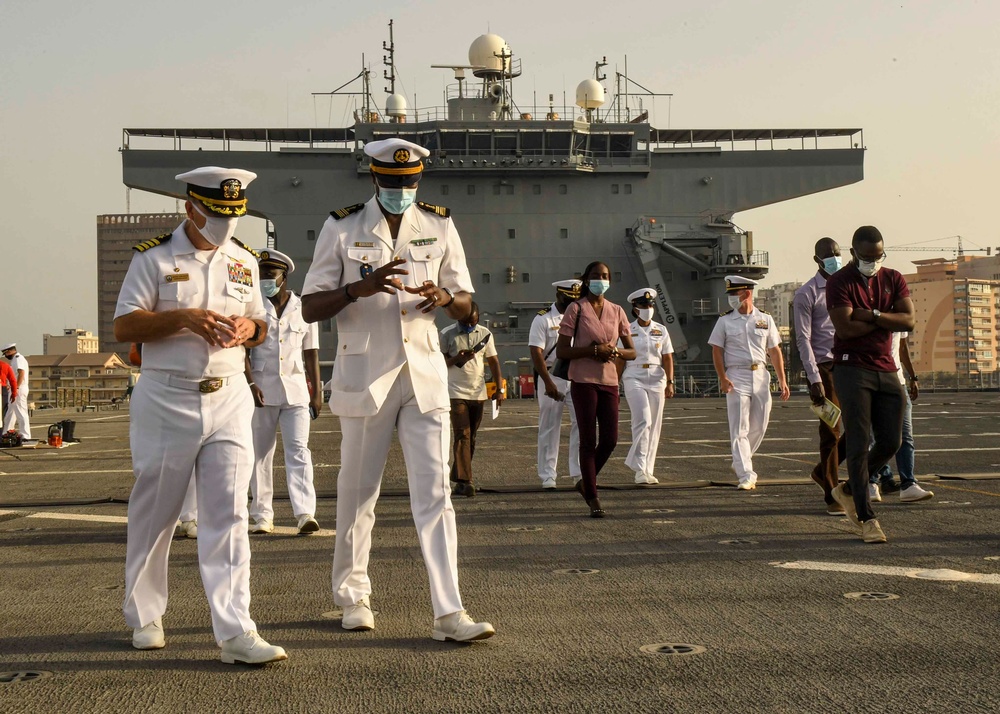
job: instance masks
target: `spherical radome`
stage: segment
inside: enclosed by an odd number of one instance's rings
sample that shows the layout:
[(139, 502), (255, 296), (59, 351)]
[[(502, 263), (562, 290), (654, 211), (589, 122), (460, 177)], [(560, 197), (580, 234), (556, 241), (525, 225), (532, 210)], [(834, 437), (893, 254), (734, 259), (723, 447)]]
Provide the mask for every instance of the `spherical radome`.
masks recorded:
[(594, 109), (603, 105), (605, 101), (605, 94), (603, 86), (596, 79), (587, 79), (580, 83), (576, 90), (576, 105), (583, 109)]
[(506, 59), (506, 68), (504, 61), (496, 55), (503, 54), (510, 55), (510, 48), (502, 38), (494, 34), (485, 34), (478, 37), (469, 48), (469, 65), (484, 67), (491, 71), (499, 73), (509, 68), (510, 59)]
[(386, 114), (391, 117), (400, 117), (406, 115), (407, 105), (406, 98), (401, 94), (391, 94), (386, 101)]

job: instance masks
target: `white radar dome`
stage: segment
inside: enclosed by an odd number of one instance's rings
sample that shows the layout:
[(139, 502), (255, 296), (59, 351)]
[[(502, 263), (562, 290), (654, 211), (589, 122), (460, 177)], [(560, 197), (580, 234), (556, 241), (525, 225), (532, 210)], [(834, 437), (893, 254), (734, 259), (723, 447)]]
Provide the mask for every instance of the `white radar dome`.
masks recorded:
[(406, 98), (401, 94), (396, 93), (389, 96), (386, 102), (386, 114), (391, 117), (398, 118), (406, 116), (407, 106)]
[(576, 90), (576, 105), (585, 110), (590, 110), (601, 107), (605, 101), (605, 92), (603, 87), (596, 79), (588, 79), (580, 83)]
[[(469, 48), (469, 62), (472, 66), (486, 68), (479, 70), (474, 70), (473, 74), (478, 77), (485, 77), (499, 75), (510, 69), (510, 48), (502, 38), (494, 34), (484, 34), (477, 38)], [(498, 55), (502, 54), (509, 55), (504, 61)]]

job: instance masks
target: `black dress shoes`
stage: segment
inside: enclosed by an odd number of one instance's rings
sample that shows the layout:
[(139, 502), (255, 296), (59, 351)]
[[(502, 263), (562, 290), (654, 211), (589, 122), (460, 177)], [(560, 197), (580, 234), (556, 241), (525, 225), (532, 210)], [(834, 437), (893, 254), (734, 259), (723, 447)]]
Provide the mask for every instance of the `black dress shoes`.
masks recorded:
[(590, 509), (590, 516), (593, 518), (604, 518), (606, 514), (602, 507), (598, 498), (593, 498), (595, 499), (588, 500), (587, 503)]

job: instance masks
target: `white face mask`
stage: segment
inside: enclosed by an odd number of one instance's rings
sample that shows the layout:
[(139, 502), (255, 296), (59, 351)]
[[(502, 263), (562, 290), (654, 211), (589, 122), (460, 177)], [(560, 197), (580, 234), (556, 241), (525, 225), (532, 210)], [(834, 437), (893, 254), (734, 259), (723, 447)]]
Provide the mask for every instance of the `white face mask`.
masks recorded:
[(728, 295), (727, 299), (730, 306), (733, 310), (739, 310), (741, 303), (741, 301), (738, 295)]
[(221, 246), (233, 237), (238, 219), (209, 216), (199, 207), (197, 203), (193, 203), (197, 212), (201, 214), (205, 219), (205, 225), (197, 230), (211, 244), (217, 246)]
[(652, 308), (639, 308), (637, 312), (639, 319), (645, 322), (651, 321), (654, 312)]
[(866, 277), (872, 277), (881, 269), (884, 260), (870, 261), (866, 261), (858, 259), (857, 264), (859, 272)]

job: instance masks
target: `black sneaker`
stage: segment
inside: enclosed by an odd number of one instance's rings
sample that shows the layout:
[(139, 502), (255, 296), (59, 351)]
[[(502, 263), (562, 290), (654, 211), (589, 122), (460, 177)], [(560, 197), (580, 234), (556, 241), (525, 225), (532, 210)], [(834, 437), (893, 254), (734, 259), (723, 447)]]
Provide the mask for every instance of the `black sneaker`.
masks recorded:
[(476, 493), (475, 487), (471, 482), (458, 480), (456, 481), (452, 490), (452, 495), (455, 496), (474, 497)]

